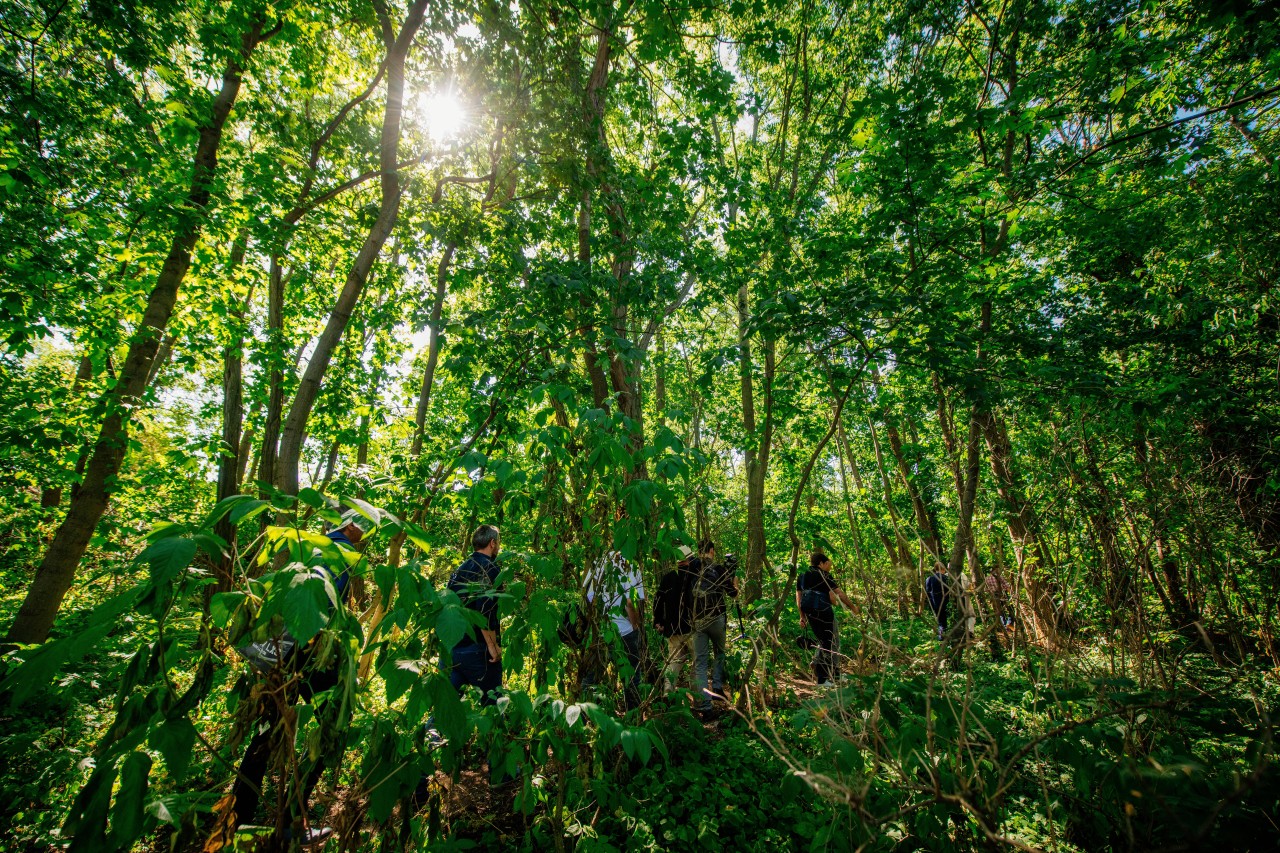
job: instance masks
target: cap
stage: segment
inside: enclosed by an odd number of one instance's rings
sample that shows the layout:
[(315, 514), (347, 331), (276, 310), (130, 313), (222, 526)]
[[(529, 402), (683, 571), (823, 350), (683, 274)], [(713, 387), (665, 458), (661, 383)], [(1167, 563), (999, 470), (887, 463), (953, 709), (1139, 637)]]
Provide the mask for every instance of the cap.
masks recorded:
[(693, 551), (688, 545), (681, 545), (677, 547), (680, 554), (680, 559), (683, 560), (687, 559), (693, 556)]

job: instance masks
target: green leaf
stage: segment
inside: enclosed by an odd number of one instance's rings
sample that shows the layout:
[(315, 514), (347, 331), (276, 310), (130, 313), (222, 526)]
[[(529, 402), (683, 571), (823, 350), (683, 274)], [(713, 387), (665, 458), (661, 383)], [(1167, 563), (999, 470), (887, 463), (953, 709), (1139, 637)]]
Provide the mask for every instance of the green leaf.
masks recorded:
[(249, 495), (232, 495), (220, 501), (206, 516), (199, 527), (203, 530), (211, 530), (221, 519), (240, 505), (255, 500)]
[(436, 620), (436, 632), (442, 648), (451, 649), (460, 641), (467, 632), (470, 622), (466, 614), (466, 608), (455, 601), (446, 601)]
[(380, 670), (386, 689), (386, 700), (389, 705), (395, 702), (417, 682), (421, 679), (423, 670), (422, 661), (407, 659), (394, 659), (389, 661)]
[(432, 704), (432, 710), (436, 727), (451, 744), (463, 744), (468, 733), (468, 724), (466, 708), (448, 678), (439, 672), (429, 676), (427, 688)]
[(280, 609), (288, 629), (300, 645), (309, 641), (329, 622), (327, 617), (330, 604), (324, 580), (309, 574), (297, 573), (290, 580), (289, 586), (282, 592), (283, 598)]
[(196, 737), (195, 727), (185, 715), (168, 720), (151, 731), (148, 741), (149, 746), (161, 754), (171, 777), (179, 778), (184, 775), (189, 765)]
[(120, 771), (119, 787), (111, 817), (110, 840), (116, 848), (122, 850), (131, 849), (135, 840), (143, 833), (146, 820), (145, 806), (148, 789), (148, 777), (152, 763), (150, 756), (140, 751), (133, 751), (125, 758)]
[(267, 500), (251, 499), (246, 501), (238, 503), (231, 509), (229, 519), (232, 524), (237, 526), (244, 521), (252, 519), (266, 510), (272, 505)]
[(320, 492), (311, 487), (305, 487), (299, 491), (297, 497), (300, 502), (314, 508), (318, 509), (324, 505), (324, 499)]

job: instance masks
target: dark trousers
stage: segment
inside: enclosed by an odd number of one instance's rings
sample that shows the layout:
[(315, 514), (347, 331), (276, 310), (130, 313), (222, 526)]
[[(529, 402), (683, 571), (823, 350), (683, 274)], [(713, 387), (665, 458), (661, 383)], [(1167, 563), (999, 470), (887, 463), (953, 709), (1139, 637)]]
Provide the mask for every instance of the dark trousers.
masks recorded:
[[(624, 683), (623, 710), (630, 710), (638, 706), (640, 702), (639, 687), (641, 683), (642, 631), (633, 629), (630, 633), (620, 636), (623, 655), (631, 673)], [(579, 683), (580, 688), (592, 687), (602, 682), (605, 676), (607, 646), (610, 640), (602, 639), (586, 651), (581, 665)], [(606, 629), (612, 633), (615, 629), (611, 627)], [(623, 675), (623, 670), (619, 666), (619, 672)]]
[[(272, 698), (263, 701), (263, 708), (255, 726), (255, 732), (244, 755), (233, 789), (234, 807), (238, 824), (252, 824), (258, 809), (262, 787), (278, 733), (277, 726), (280, 721), (280, 708)], [(298, 688), (300, 702), (309, 702), (315, 694), (331, 689), (338, 683), (340, 667), (336, 665), (326, 670), (311, 673), (304, 678)], [(317, 761), (303, 781), (301, 792), (304, 808), (325, 767), (322, 761)]]
[(467, 685), (478, 687), (482, 694), (481, 706), (495, 705), (497, 691), (501, 688), (502, 678), (501, 662), (490, 662), (487, 647), (483, 644), (475, 643), (470, 645), (456, 646), (452, 652), (452, 665), (449, 671), (450, 682), (460, 696)]
[(813, 662), (815, 677), (818, 684), (830, 681), (834, 682), (839, 677), (839, 666), (835, 656), (835, 643), (836, 631), (834, 609), (823, 611), (814, 611), (806, 614), (809, 623), (815, 635), (818, 645)]
[(634, 630), (622, 637), (623, 650), (628, 664), (631, 669), (631, 674), (625, 685), (624, 692), (624, 709), (629, 710), (636, 708), (640, 702), (639, 688), (641, 681), (641, 631)]
[(946, 635), (948, 622), (948, 608), (945, 602), (942, 606), (934, 611), (937, 622), (937, 640), (942, 641)]

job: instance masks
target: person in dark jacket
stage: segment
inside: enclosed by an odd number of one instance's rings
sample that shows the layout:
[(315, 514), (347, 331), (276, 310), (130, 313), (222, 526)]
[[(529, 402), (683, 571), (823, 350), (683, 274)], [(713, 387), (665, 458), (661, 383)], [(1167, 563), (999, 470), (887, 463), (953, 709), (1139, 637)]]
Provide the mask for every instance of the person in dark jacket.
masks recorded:
[(471, 626), (451, 651), (448, 672), (451, 683), (461, 696), (467, 685), (480, 689), (482, 706), (494, 705), (502, 683), (502, 674), (498, 601), (496, 596), (499, 567), (495, 560), (500, 548), (500, 532), (495, 526), (481, 524), (472, 535), (473, 553), (453, 572), (447, 587), (457, 594), (467, 608), (483, 615), (486, 627)]
[[(691, 592), (689, 596), (695, 661), (695, 711), (706, 714), (712, 710), (712, 699), (723, 695), (723, 671), (726, 654), (726, 596), (736, 598), (738, 592), (733, 574), (715, 560), (716, 549), (713, 542), (706, 540), (699, 544), (699, 556), (690, 564)], [(714, 664), (712, 668), (711, 655), (714, 650)]]
[(835, 604), (839, 602), (852, 613), (856, 614), (857, 610), (846, 594), (839, 588), (831, 574), (832, 562), (826, 554), (819, 551), (811, 554), (809, 570), (798, 578), (796, 597), (801, 627), (810, 626), (817, 640), (817, 646), (812, 663), (816, 682), (821, 686), (831, 685), (839, 678), (839, 666), (837, 656), (839, 649), (839, 637), (835, 615)]
[[(285, 729), (278, 725), (284, 709), (274, 695), (265, 695), (260, 714), (236, 777), (231, 796), (231, 807), (239, 825), (251, 824), (258, 809), (264, 779), (279, 737)], [(335, 546), (336, 552), (316, 550), (313, 556), (312, 574), (325, 577), (332, 585), (341, 602), (349, 600), (349, 575), (347, 558), (375, 526), (375, 522), (354, 510), (346, 510), (337, 528), (325, 534)], [(338, 685), (342, 666), (341, 656), (335, 656), (329, 661), (316, 660), (314, 642), (301, 646), (294, 646), (279, 665), (285, 673), (298, 673), (301, 677), (291, 679), (286, 683), (296, 685), (296, 701), (307, 702)], [(303, 811), (325, 768), (324, 761), (317, 761), (303, 780), (300, 790)], [(307, 844), (319, 842), (332, 833), (332, 829), (324, 826), (311, 826), (302, 832), (301, 842)]]
[(953, 597), (952, 580), (949, 575), (947, 565), (937, 562), (933, 571), (925, 580), (925, 591), (928, 604), (936, 619), (936, 635), (940, 643), (947, 635), (950, 605)]
[(694, 558), (692, 549), (682, 544), (679, 548), (681, 557), (675, 568), (667, 573), (660, 581), (655, 599), (654, 620), (655, 628), (667, 641), (667, 651), (664, 670), (664, 693), (669, 693), (674, 689), (691, 654), (691, 611), (689, 597), (691, 584), (690, 567)]

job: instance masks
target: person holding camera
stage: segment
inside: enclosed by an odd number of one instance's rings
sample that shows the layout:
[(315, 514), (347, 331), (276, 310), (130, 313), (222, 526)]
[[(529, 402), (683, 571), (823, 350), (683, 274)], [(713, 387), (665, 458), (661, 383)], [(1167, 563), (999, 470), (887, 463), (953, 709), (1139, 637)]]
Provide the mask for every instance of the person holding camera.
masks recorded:
[[(715, 547), (713, 541), (705, 540), (699, 545), (699, 556), (690, 564), (691, 586), (690, 602), (695, 662), (695, 713), (704, 716), (712, 712), (712, 699), (723, 696), (723, 672), (726, 653), (726, 596), (736, 598), (738, 593), (735, 576), (737, 562), (720, 564), (715, 561)], [(715, 660), (712, 668), (711, 654), (714, 649)], [(711, 688), (708, 691), (709, 669)]]
[(839, 678), (839, 665), (837, 657), (839, 649), (839, 637), (835, 616), (835, 605), (838, 601), (852, 613), (857, 614), (857, 610), (846, 594), (839, 589), (831, 574), (832, 562), (825, 553), (818, 551), (811, 554), (810, 569), (798, 578), (796, 597), (801, 627), (810, 626), (817, 640), (817, 647), (812, 663), (816, 681), (819, 686), (829, 686)]

